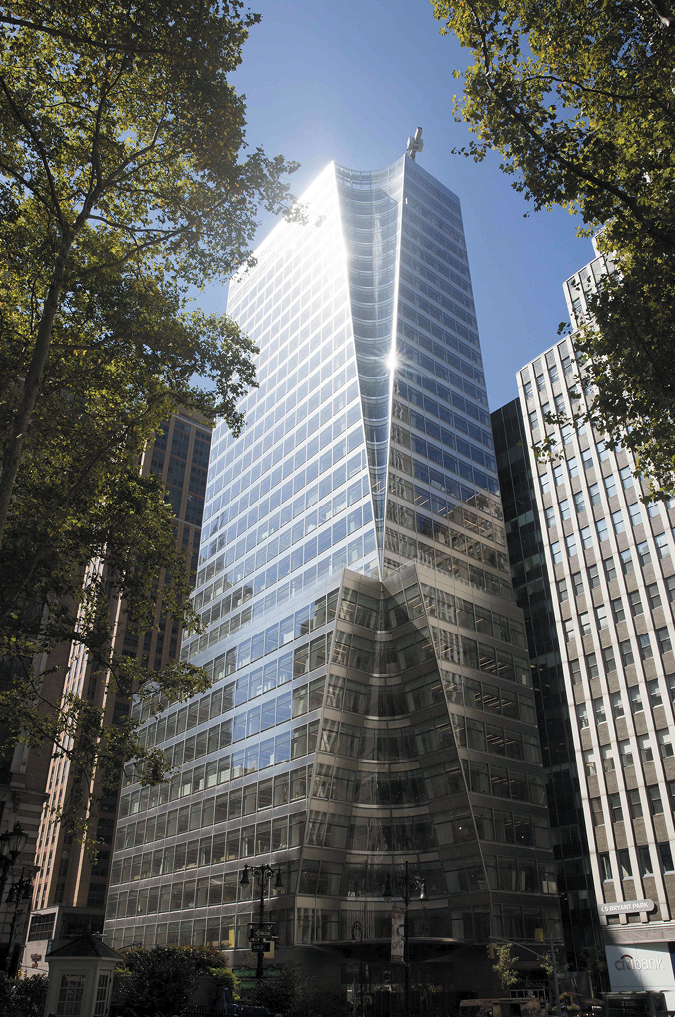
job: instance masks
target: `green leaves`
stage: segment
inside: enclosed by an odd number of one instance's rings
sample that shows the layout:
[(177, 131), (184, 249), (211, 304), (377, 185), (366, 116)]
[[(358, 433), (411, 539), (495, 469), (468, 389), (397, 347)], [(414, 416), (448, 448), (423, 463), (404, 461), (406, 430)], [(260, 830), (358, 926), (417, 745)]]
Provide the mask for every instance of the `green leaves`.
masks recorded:
[(455, 101), (454, 111), (468, 123), (475, 136), (463, 153), (479, 160), (492, 148), (503, 156), (502, 170), (515, 176), (513, 184), (537, 210), (559, 204), (580, 217), (579, 236), (597, 235), (600, 250), (612, 256), (618, 275), (593, 305), (594, 322), (575, 337), (590, 384), (597, 383), (598, 391), (589, 418), (597, 428), (631, 449), (656, 498), (675, 494), (675, 441), (672, 416), (674, 313), (668, 295), (674, 286), (675, 228), (675, 100), (669, 83), (675, 60), (674, 36), (653, 13), (630, 2), (610, 4), (597, 0), (571, 5), (551, 0), (543, 6), (527, 0), (507, 0), (497, 8), (480, 0), (434, 0), (435, 15), (472, 53), (473, 63), (463, 72), (464, 94)]

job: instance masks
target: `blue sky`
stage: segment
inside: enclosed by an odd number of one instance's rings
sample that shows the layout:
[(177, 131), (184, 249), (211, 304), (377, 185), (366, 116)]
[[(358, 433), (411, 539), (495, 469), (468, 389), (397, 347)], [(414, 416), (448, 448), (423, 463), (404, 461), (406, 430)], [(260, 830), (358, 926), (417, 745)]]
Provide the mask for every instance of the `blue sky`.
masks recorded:
[[(425, 146), (419, 163), (458, 194), (461, 199), (491, 410), (516, 396), (515, 371), (556, 339), (557, 324), (567, 317), (561, 282), (593, 257), (591, 243), (575, 236), (576, 219), (560, 209), (523, 216), (528, 209), (523, 197), (510, 187), (510, 178), (500, 171), (498, 157), (492, 155), (479, 165), (450, 151), (466, 142), (469, 132), (452, 118), (452, 97), (460, 85), (451, 72), (466, 65), (469, 57), (452, 36), (442, 37), (427, 0), (344, 0), (334, 4), (322, 0), (251, 0), (252, 7), (264, 16), (244, 47), (242, 66), (233, 77), (233, 84), (248, 100), (248, 144), (302, 163), (292, 182), (296, 194), (332, 159), (353, 169), (375, 169), (391, 163), (404, 152), (408, 135), (422, 125)], [(210, 288), (198, 301), (207, 311), (224, 311), (225, 289)], [(269, 221), (261, 226), (261, 238), (272, 225)]]

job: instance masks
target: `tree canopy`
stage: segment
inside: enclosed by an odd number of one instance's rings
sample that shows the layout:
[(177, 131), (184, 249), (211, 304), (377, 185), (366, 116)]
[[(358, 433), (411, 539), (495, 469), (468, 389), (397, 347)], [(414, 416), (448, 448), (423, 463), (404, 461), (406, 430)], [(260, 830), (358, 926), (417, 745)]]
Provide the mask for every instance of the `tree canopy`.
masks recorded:
[(156, 477), (139, 477), (139, 455), (166, 416), (178, 406), (223, 418), (236, 433), (243, 423), (235, 402), (254, 383), (253, 346), (231, 319), (190, 310), (189, 289), (223, 279), (248, 260), (260, 208), (287, 214), (293, 203), (285, 177), (296, 165), (245, 147), (245, 103), (229, 82), (250, 28), (260, 19), (237, 2), (132, 0), (128, 3), (21, 0), (0, 4), (0, 429), (0, 661), (0, 710), (12, 737), (38, 744), (53, 741), (81, 764), (84, 787), (96, 763), (114, 770), (122, 758), (139, 757), (153, 783), (162, 775), (163, 756), (140, 747), (131, 718), (115, 729), (102, 726), (102, 713), (73, 692), (62, 705), (45, 695), (44, 662), (55, 647), (79, 640), (114, 692), (185, 698), (204, 688), (203, 672), (178, 662), (159, 675), (111, 651), (111, 602), (121, 602), (133, 632), (152, 627), (159, 582), (165, 612), (198, 629), (187, 598), (190, 585), (182, 554), (176, 549), (171, 512)]
[(502, 155), (501, 169), (515, 178), (513, 184), (537, 210), (557, 205), (579, 215), (581, 236), (596, 235), (597, 248), (612, 258), (615, 270), (598, 295), (591, 297), (588, 316), (574, 338), (582, 381), (592, 395), (592, 405), (585, 417), (614, 442), (630, 447), (656, 498), (675, 493), (675, 434), (673, 410), (675, 315), (669, 295), (674, 282), (675, 228), (675, 99), (671, 85), (675, 56), (674, 36), (665, 7), (636, 0), (586, 0), (573, 4), (549, 0), (544, 5), (527, 0), (509, 0), (496, 6), (480, 0), (432, 0), (442, 33), (453, 31), (472, 54), (473, 64), (455, 76), (463, 80), (463, 93), (454, 98), (454, 118), (466, 121), (473, 136), (462, 152), (479, 162), (493, 149)]

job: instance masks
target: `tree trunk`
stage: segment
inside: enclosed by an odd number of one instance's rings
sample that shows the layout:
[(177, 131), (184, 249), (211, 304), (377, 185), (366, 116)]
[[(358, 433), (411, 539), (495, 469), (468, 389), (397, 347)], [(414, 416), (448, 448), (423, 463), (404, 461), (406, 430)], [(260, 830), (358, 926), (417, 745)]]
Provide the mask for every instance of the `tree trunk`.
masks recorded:
[(64, 239), (57, 257), (37, 334), (36, 342), (31, 361), (23, 386), (20, 404), (11, 427), (2, 461), (0, 473), (0, 549), (2, 546), (8, 513), (26, 435), (41, 386), (44, 369), (49, 351), (54, 320), (59, 307), (67, 272), (67, 262), (72, 244), (72, 236)]

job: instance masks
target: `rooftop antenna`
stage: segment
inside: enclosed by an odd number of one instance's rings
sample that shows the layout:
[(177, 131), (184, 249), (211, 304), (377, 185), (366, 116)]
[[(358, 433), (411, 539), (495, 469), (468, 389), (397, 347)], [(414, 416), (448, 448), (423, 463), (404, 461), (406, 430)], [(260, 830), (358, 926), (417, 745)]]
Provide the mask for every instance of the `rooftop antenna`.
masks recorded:
[(407, 149), (407, 153), (414, 162), (417, 154), (416, 153), (421, 152), (423, 148), (422, 133), (422, 128), (417, 126), (414, 136), (408, 138)]

